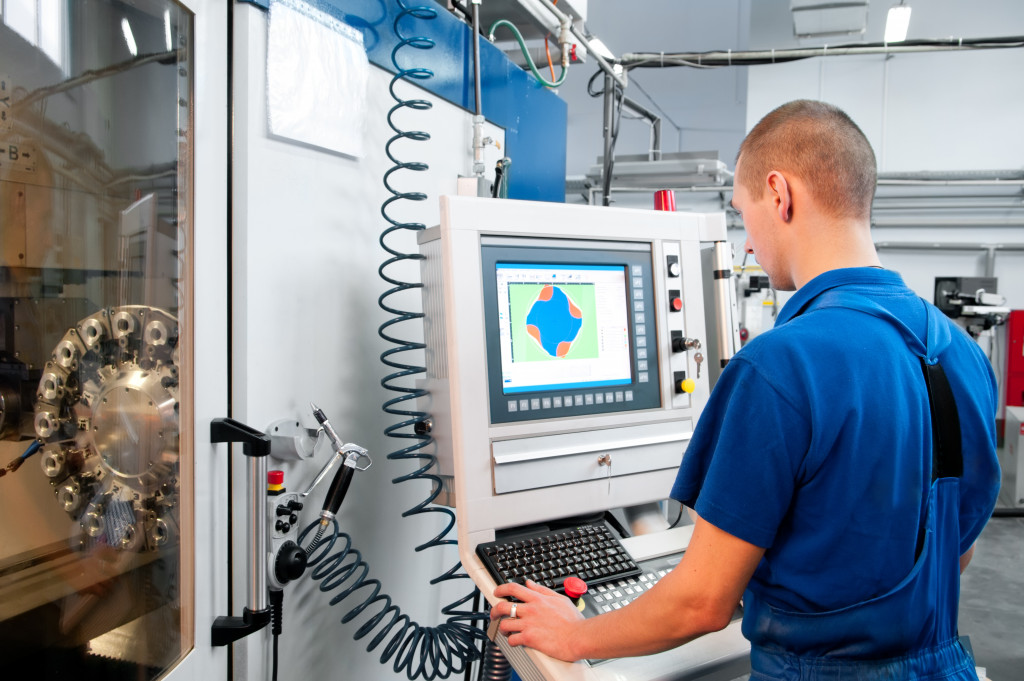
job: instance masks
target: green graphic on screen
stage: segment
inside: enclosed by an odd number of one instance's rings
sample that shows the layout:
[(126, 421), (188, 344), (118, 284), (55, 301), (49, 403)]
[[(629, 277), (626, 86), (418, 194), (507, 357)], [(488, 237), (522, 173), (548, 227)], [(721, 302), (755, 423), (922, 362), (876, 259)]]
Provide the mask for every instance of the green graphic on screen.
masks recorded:
[(596, 298), (594, 284), (511, 284), (508, 289), (512, 342), (512, 363), (546, 361), (565, 359), (596, 359), (600, 356), (596, 320)]

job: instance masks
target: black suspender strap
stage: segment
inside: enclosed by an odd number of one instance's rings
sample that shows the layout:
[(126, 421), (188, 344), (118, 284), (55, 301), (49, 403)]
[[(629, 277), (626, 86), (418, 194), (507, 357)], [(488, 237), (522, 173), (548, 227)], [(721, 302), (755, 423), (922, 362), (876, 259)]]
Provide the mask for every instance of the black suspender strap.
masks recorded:
[(944, 371), (939, 364), (929, 364), (922, 356), (921, 363), (927, 387), (931, 414), (933, 446), (932, 480), (948, 477), (961, 477), (963, 470), (963, 464), (961, 444), (961, 431), (957, 407), (952, 390)]
[[(952, 390), (944, 371), (939, 364), (928, 364), (925, 358), (920, 359), (928, 394), (931, 415), (932, 435), (932, 467), (931, 482), (934, 483), (938, 478), (961, 477), (963, 470), (961, 432), (958, 412)], [(922, 517), (915, 554), (915, 563), (922, 550), (925, 534), (924, 518)]]

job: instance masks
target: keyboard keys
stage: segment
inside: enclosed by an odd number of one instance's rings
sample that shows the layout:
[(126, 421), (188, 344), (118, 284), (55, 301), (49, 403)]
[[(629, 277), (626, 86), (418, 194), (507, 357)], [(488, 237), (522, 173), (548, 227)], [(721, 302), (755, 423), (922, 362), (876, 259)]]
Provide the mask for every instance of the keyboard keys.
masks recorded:
[(578, 576), (593, 586), (601, 583), (639, 575), (641, 571), (605, 523), (601, 522), (571, 529), (542, 533), (535, 536), (506, 541), (483, 544), (477, 547), (477, 553), (496, 581), (523, 581), (527, 578), (554, 589), (561, 590), (564, 579), (569, 576)]

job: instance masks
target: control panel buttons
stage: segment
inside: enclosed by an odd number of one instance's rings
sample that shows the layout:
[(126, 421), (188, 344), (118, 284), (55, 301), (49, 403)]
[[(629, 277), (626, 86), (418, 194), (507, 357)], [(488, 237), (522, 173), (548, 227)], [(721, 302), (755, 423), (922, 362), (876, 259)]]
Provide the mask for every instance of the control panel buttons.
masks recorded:
[(673, 376), (673, 386), (675, 394), (692, 394), (696, 388), (696, 383), (693, 379), (687, 378), (686, 371), (676, 371)]
[(681, 393), (685, 393), (689, 394), (693, 393), (696, 387), (696, 382), (692, 379), (685, 379), (680, 383), (679, 387)]
[(681, 273), (681, 269), (678, 256), (672, 255), (666, 256), (667, 268), (667, 273), (669, 277), (675, 278), (679, 277)]

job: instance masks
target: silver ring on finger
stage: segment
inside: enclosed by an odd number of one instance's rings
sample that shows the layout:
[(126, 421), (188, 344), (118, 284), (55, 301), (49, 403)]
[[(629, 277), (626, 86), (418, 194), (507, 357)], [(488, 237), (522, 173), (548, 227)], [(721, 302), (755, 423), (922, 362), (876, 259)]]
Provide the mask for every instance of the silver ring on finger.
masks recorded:
[(517, 604), (512, 602), (509, 617), (513, 619), (517, 619)]

